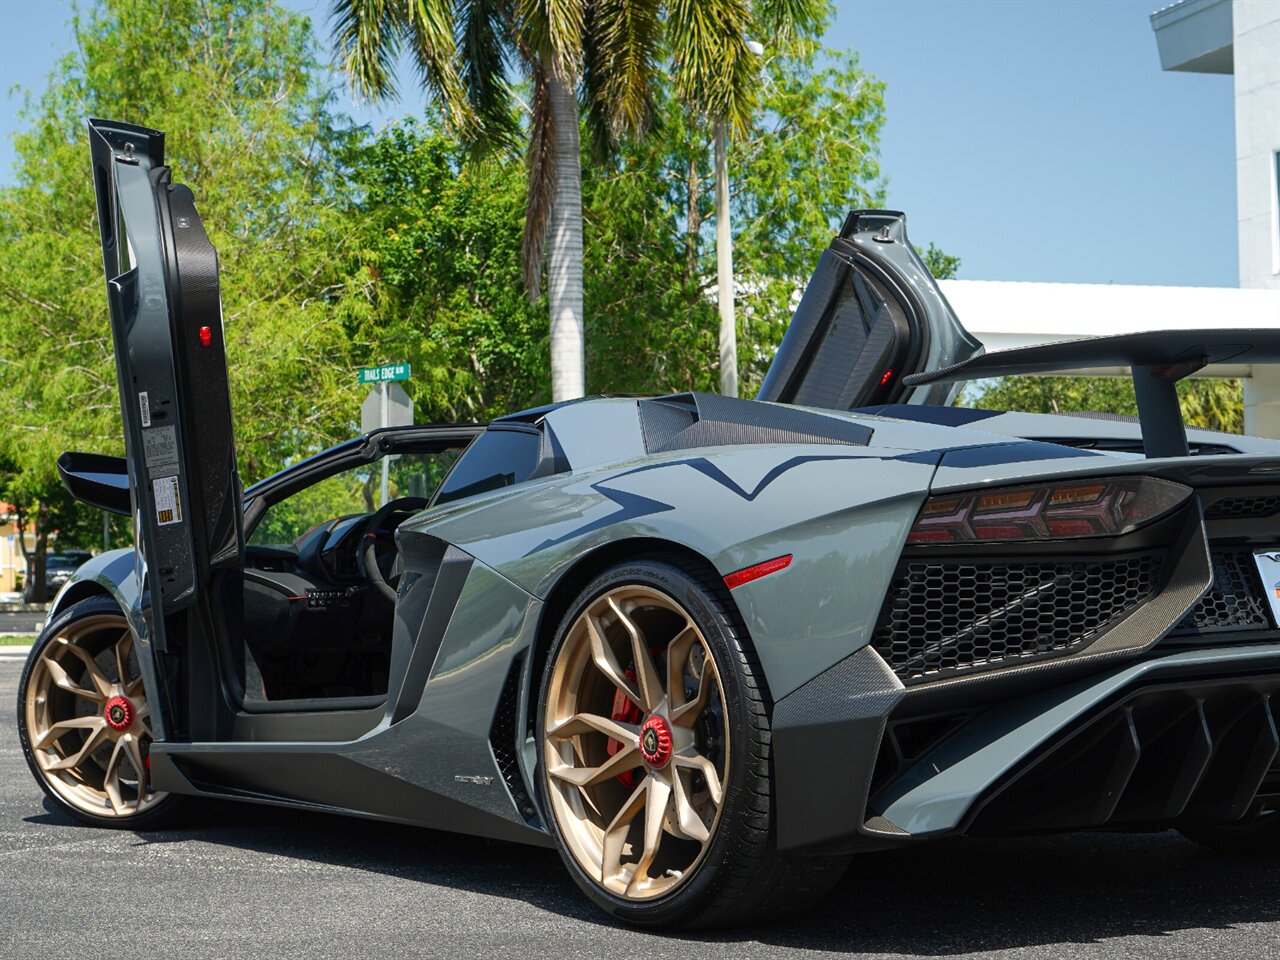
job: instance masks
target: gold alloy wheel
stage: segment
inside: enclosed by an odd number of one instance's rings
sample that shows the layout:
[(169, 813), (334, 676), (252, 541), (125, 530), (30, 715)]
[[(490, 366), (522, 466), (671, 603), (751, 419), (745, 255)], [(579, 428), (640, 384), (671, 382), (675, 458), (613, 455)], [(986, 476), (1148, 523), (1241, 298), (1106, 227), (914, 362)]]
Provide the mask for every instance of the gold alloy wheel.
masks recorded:
[(725, 700), (714, 658), (703, 634), (676, 601), (654, 588), (629, 585), (612, 589), (593, 601), (574, 621), (558, 653), (549, 683), (544, 722), (544, 761), (551, 804), (558, 828), (578, 865), (608, 892), (632, 900), (646, 900), (668, 893), (692, 873), (708, 849), (722, 811), (729, 753)]
[(130, 817), (140, 814), (168, 796), (150, 789), (148, 754), (152, 736), (149, 726), (149, 708), (129, 626), (122, 615), (100, 614), (74, 620), (44, 647), (30, 674), (25, 701), (25, 720), (32, 756), (44, 780), (59, 797), (80, 810), (97, 817)]

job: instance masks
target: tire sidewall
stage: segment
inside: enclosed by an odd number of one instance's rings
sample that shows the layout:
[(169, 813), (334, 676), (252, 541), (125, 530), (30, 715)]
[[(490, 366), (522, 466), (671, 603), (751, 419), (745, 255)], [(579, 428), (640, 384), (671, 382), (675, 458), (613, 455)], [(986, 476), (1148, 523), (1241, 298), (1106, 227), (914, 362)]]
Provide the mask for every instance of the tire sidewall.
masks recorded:
[[(641, 925), (678, 924), (694, 916), (705, 901), (714, 896), (724, 864), (747, 842), (741, 834), (750, 811), (745, 808), (748, 781), (759, 774), (752, 756), (755, 736), (767, 736), (767, 722), (750, 710), (743, 683), (741, 649), (746, 640), (731, 602), (717, 604), (708, 601), (707, 588), (679, 567), (660, 559), (643, 559), (616, 565), (595, 578), (566, 612), (557, 628), (540, 684), (537, 718), (537, 783), (548, 829), (575, 882), (598, 906), (617, 918)], [(543, 759), (546, 703), (552, 675), (570, 628), (584, 610), (606, 591), (624, 584), (645, 586), (661, 591), (680, 604), (693, 619), (708, 642), (719, 673), (725, 704), (725, 726), (729, 734), (729, 775), (724, 786), (724, 802), (712, 841), (691, 877), (666, 895), (645, 901), (628, 901), (605, 890), (579, 866), (564, 840), (551, 803)]]

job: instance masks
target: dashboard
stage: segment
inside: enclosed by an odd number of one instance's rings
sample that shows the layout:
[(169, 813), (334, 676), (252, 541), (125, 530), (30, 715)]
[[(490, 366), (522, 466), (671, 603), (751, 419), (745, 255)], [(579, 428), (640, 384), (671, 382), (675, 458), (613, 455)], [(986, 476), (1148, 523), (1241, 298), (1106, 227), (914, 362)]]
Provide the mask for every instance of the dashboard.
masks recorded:
[[(249, 544), (246, 550), (246, 568), (265, 573), (285, 573), (310, 581), (315, 588), (360, 585), (368, 582), (361, 572), (358, 554), (362, 548), (371, 514), (363, 513), (328, 519), (306, 531), (292, 546)], [(378, 562), (384, 577), (390, 575), (396, 555), (394, 533), (399, 524), (412, 515), (411, 510), (392, 514), (382, 530), (376, 531)]]

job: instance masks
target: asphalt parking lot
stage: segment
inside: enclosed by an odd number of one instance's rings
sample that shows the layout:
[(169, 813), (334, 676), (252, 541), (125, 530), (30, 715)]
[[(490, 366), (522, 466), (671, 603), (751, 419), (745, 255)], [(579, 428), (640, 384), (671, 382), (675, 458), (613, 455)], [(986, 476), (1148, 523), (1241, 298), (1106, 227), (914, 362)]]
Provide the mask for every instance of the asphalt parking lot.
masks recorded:
[(30, 612), (24, 611), (18, 612), (0, 611), (0, 636), (7, 635), (26, 635), (34, 637), (43, 625), (47, 615), (44, 611)]
[(45, 803), (20, 754), (12, 714), (22, 657), (0, 656), (0, 957), (315, 958), (389, 957), (754, 958), (807, 956), (1048, 958), (1167, 957), (1255, 958), (1280, 955), (1280, 860), (1228, 858), (1205, 852), (1174, 835), (1101, 835), (946, 843), (903, 853), (863, 856), (831, 895), (804, 917), (758, 929), (691, 938), (641, 933), (616, 926), (587, 906), (552, 853), (411, 828), (232, 804), (193, 804), (176, 828), (149, 835), (83, 828)]

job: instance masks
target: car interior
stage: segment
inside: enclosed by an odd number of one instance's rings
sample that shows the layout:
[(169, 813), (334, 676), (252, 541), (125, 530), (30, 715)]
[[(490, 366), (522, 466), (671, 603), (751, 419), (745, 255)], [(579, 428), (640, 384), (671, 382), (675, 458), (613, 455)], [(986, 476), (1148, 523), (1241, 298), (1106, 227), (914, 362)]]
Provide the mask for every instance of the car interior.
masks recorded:
[(249, 490), (245, 502), (245, 559), (242, 566), (219, 574), (213, 585), (224, 669), (242, 710), (251, 713), (281, 713), (370, 708), (386, 701), (392, 661), (394, 616), (402, 567), (395, 534), (400, 525), (425, 509), (565, 469), (563, 458), (538, 426), (520, 422), (415, 428), (353, 441)]
[(449, 448), (389, 455), (386, 501), (379, 495), (381, 460), (345, 466), (250, 513), (244, 568), (222, 578), (223, 612), (234, 628), (220, 631), (229, 648), (229, 667), (242, 690), (244, 710), (305, 709), (307, 701), (326, 701), (332, 706), (357, 706), (386, 698), (395, 597), (400, 568), (394, 537), (399, 524), (428, 506), (465, 446), (465, 442)]

